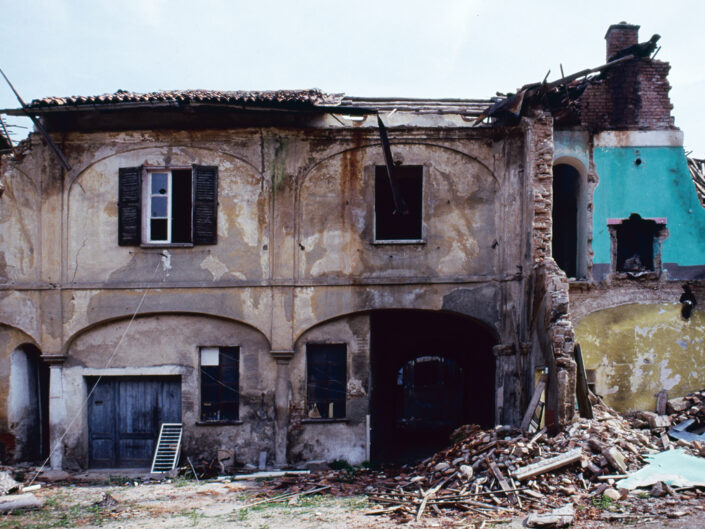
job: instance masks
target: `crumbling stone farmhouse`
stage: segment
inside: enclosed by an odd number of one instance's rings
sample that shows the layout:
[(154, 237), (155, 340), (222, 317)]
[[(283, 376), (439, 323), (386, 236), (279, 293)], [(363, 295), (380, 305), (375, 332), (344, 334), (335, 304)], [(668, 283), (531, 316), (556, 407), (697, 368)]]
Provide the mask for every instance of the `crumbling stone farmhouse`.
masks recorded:
[[(348, 97), (311, 90), (262, 92), (186, 91), (40, 99), (4, 113), (36, 116), (65, 160), (36, 132), (1, 158), (0, 173), (5, 189), (0, 202), (0, 443), (3, 461), (51, 457), (53, 468), (149, 467), (161, 422), (184, 423), (183, 453), (195, 461), (229, 451), (232, 463), (281, 466), (313, 460), (384, 461), (415, 458), (439, 447), (458, 424), (520, 424), (541, 372), (548, 373), (543, 421), (557, 431), (574, 416), (577, 377), (575, 345), (580, 343), (591, 388), (620, 409), (653, 407), (655, 393), (665, 388), (673, 397), (702, 386), (705, 317), (699, 304), (705, 261), (705, 211), (699, 203), (669, 101), (668, 64), (653, 58), (654, 42), (638, 45), (638, 26), (621, 23), (608, 28), (606, 64), (551, 82), (537, 83), (495, 100), (434, 100)], [(685, 285), (693, 300), (681, 303)]]

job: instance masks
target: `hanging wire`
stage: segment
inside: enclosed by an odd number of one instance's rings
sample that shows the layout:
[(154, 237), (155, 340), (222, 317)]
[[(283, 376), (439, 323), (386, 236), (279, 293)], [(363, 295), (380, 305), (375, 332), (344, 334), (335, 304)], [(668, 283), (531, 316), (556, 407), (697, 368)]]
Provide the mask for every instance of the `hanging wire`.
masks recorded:
[[(89, 392), (85, 400), (72, 419), (61, 436), (53, 445), (49, 454), (40, 467), (35, 473), (28, 485), (32, 485), (39, 475), (44, 469), (57, 449), (63, 445), (63, 441), (70, 431), (75, 423), (82, 414), (88, 403), (91, 397), (97, 388), (104, 375), (100, 375)], [(143, 304), (147, 294), (152, 288), (146, 288), (137, 306), (119, 340), (108, 359), (104, 368), (109, 368), (131, 326), (138, 314)], [(153, 273), (153, 278), (162, 264), (160, 259)]]

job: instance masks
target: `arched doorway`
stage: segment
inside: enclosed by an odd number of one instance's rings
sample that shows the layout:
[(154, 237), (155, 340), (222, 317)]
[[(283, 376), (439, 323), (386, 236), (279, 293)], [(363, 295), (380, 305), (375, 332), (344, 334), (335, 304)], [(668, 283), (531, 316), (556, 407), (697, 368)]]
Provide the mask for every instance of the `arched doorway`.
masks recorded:
[(14, 459), (18, 461), (38, 461), (47, 457), (49, 450), (49, 369), (46, 363), (41, 360), (41, 354), (38, 348), (30, 344), (25, 344), (14, 350), (11, 356), (10, 390), (9, 394), (8, 413), (10, 423), (14, 424), (15, 444)]
[(462, 424), (475, 423), (489, 428), (494, 423), (494, 359), (491, 349), (496, 342), (491, 332), (474, 320), (459, 315), (439, 312), (407, 310), (390, 310), (371, 313), (371, 459), (382, 462), (405, 462), (423, 458), (449, 444), (449, 437), (453, 430)]
[(560, 163), (553, 166), (553, 199), (552, 222), (553, 228), (552, 251), (555, 261), (568, 277), (583, 277), (579, 254), (581, 235), (581, 208), (582, 196), (581, 173), (574, 167), (566, 163)]

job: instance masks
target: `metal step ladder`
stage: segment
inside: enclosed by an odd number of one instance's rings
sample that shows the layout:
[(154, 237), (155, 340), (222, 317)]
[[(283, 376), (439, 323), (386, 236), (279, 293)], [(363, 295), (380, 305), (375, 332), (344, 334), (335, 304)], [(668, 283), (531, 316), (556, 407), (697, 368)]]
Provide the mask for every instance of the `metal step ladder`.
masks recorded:
[(154, 455), (151, 469), (151, 473), (164, 473), (173, 470), (178, 462), (180, 453), (183, 428), (183, 423), (162, 423), (158, 440)]

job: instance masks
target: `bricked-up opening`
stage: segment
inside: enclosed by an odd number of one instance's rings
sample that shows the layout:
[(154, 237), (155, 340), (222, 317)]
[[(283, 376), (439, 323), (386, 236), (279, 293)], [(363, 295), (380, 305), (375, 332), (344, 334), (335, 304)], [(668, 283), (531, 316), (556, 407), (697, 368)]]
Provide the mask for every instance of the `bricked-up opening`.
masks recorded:
[(553, 228), (552, 251), (555, 261), (568, 277), (578, 277), (578, 253), (579, 223), (578, 206), (580, 202), (581, 184), (580, 173), (572, 166), (565, 164), (559, 164), (553, 168), (553, 201), (552, 222)]
[(632, 274), (654, 271), (658, 272), (661, 267), (661, 242), (667, 235), (665, 227), (665, 220), (644, 219), (636, 213), (632, 213), (628, 219), (620, 220), (609, 220), (612, 245), (612, 258), (614, 271)]
[(392, 310), (371, 313), (371, 354), (372, 386), (370, 407), (371, 417), (371, 458), (379, 462), (403, 462), (421, 459), (449, 444), (449, 437), (453, 430), (463, 424), (473, 423), (488, 427), (494, 425), (494, 396), (495, 364), (492, 348), (496, 341), (490, 331), (474, 320), (454, 314), (426, 311)]
[(386, 166), (375, 166), (375, 237), (376, 241), (393, 240), (422, 240), (423, 186), (423, 166), (408, 166), (400, 165), (394, 167), (394, 175), (401, 195), (409, 211), (405, 213), (395, 211), (395, 206)]

